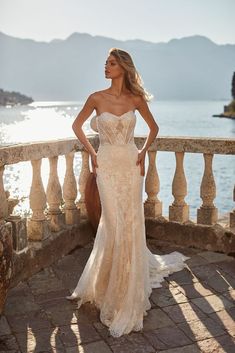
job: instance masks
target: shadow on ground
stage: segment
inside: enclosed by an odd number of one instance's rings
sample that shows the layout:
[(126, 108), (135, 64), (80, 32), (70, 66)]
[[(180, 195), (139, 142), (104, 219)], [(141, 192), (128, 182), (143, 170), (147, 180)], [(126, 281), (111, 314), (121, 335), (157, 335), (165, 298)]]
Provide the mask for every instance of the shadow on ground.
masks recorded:
[(40, 272), (11, 290), (8, 297), (3, 314), (0, 319), (0, 352), (45, 353), (50, 352), (73, 353), (77, 352), (88, 353), (149, 353), (153, 352), (170, 353), (235, 353), (235, 259), (226, 255), (189, 249), (156, 247), (153, 241), (148, 240), (148, 246), (152, 252), (162, 254), (177, 250), (191, 257), (187, 262), (187, 268), (168, 277), (161, 288), (154, 289), (150, 298), (152, 306), (144, 320), (144, 327), (142, 331), (133, 333), (117, 338), (110, 337), (109, 330), (99, 321), (99, 312), (93, 304), (87, 303), (77, 310), (76, 303), (68, 302), (65, 298), (76, 285), (91, 251), (93, 244), (77, 249), (50, 267)]

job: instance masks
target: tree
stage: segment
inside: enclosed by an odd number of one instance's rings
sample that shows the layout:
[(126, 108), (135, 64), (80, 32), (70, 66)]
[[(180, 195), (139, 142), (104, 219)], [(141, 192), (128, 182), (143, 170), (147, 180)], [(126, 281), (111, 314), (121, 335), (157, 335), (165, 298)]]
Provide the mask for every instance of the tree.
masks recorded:
[(232, 87), (231, 91), (233, 99), (235, 99), (235, 71), (233, 74), (232, 83)]

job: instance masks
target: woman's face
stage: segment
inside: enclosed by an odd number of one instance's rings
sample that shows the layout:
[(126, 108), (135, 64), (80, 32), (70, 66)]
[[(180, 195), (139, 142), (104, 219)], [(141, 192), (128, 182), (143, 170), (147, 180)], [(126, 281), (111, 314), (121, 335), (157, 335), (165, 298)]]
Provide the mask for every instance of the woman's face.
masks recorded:
[(105, 77), (108, 79), (113, 79), (118, 78), (124, 75), (124, 70), (119, 64), (116, 59), (113, 55), (109, 55), (105, 63)]

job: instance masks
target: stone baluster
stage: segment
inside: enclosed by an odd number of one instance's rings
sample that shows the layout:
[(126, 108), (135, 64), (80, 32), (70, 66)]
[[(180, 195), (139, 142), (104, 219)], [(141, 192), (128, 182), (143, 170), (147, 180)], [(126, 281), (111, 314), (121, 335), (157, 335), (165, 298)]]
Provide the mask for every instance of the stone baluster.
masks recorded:
[(46, 208), (46, 196), (43, 185), (41, 177), (41, 159), (37, 160), (32, 160), (31, 162), (33, 170), (33, 174), (32, 181), (29, 198), (30, 200), (30, 207), (32, 211), (32, 215), (28, 222), (28, 236), (30, 240), (38, 241), (47, 238), (49, 235), (49, 229), (48, 222), (46, 219), (44, 212)]
[(175, 152), (176, 162), (176, 167), (174, 176), (172, 184), (172, 193), (174, 197), (174, 201), (173, 201), (172, 205), (169, 206), (169, 220), (171, 221), (184, 222), (188, 220), (189, 218), (189, 207), (185, 201), (184, 199), (187, 194), (187, 183), (184, 171), (183, 161), (184, 159), (184, 152)]
[(63, 215), (60, 208), (62, 201), (62, 191), (60, 183), (58, 176), (57, 169), (58, 160), (58, 156), (53, 157), (49, 158), (50, 170), (49, 178), (46, 192), (47, 194), (47, 199), (49, 208), (48, 210), (48, 214), (50, 221), (50, 228), (52, 232), (56, 232), (61, 230), (63, 227)]
[(64, 206), (65, 216), (65, 223), (69, 225), (78, 224), (79, 222), (79, 211), (76, 206), (75, 202), (77, 195), (77, 188), (76, 181), (73, 168), (74, 155), (74, 151), (65, 156), (66, 160), (66, 170), (63, 187), (63, 196), (65, 204)]
[[(232, 212), (230, 212), (229, 216), (229, 220), (230, 228), (235, 228), (235, 207)], [(233, 195), (233, 201), (235, 201), (235, 186), (234, 184)]]
[(77, 204), (77, 207), (80, 208), (80, 216), (83, 218), (87, 217), (87, 212), (85, 202), (85, 191), (86, 183), (90, 173), (89, 162), (89, 154), (87, 151), (83, 151), (81, 152), (82, 158), (82, 164), (79, 178), (78, 182), (79, 186), (80, 198)]
[(8, 215), (8, 204), (6, 194), (4, 188), (3, 180), (4, 166), (0, 167), (0, 224), (4, 222)]
[(214, 178), (213, 174), (212, 165), (213, 154), (203, 154), (204, 158), (204, 172), (200, 188), (200, 196), (203, 201), (201, 207), (197, 211), (197, 223), (209, 225), (216, 223), (218, 216), (218, 209), (214, 206), (213, 201), (216, 196), (216, 187)]
[(145, 182), (145, 190), (148, 196), (146, 202), (145, 200), (144, 206), (145, 216), (148, 217), (152, 217), (154, 218), (162, 215), (162, 203), (158, 198), (157, 194), (158, 195), (160, 188), (160, 183), (158, 174), (156, 166), (156, 155), (157, 151), (148, 151), (149, 164)]

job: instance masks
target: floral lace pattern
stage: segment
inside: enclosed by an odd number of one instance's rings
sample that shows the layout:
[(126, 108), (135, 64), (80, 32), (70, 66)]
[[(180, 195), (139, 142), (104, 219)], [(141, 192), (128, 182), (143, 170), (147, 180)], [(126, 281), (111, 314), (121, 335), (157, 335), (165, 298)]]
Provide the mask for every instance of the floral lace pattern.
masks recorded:
[(177, 252), (160, 256), (151, 253), (146, 244), (144, 211), (142, 197), (144, 177), (140, 175), (140, 166), (136, 166), (138, 150), (134, 142), (134, 130), (136, 119), (134, 112), (128, 112), (120, 118), (108, 112), (95, 117), (96, 127), (99, 133), (100, 145), (97, 154), (97, 184), (100, 196), (102, 211), (101, 217), (94, 243), (93, 248), (82, 274), (73, 293), (80, 298), (79, 306), (86, 302), (93, 302), (100, 310), (100, 321), (108, 327), (111, 335), (116, 337), (143, 329), (143, 318), (151, 307), (149, 297), (153, 288), (160, 287), (164, 278), (173, 272), (181, 270), (185, 266), (184, 261), (188, 258)]

